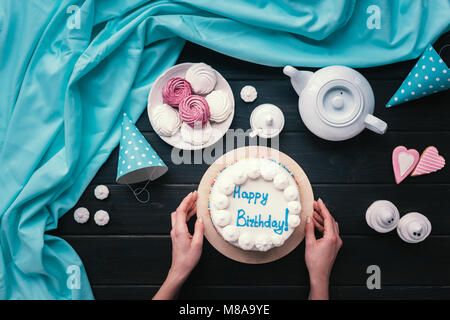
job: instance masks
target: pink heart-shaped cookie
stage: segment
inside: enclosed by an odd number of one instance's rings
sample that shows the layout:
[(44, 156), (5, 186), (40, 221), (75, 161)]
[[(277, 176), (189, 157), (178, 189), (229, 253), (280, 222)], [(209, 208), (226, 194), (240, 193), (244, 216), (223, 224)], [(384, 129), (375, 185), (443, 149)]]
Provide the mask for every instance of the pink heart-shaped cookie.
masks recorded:
[(410, 176), (416, 176), (431, 173), (437, 171), (441, 169), (445, 166), (445, 159), (441, 156), (440, 156), (438, 151), (436, 147), (430, 146), (425, 149), (420, 157), (419, 161), (416, 167)]
[(413, 170), (419, 161), (419, 154), (417, 150), (413, 149), (408, 149), (403, 146), (398, 146), (393, 150), (392, 159), (394, 174), (396, 183), (398, 184), (404, 180)]

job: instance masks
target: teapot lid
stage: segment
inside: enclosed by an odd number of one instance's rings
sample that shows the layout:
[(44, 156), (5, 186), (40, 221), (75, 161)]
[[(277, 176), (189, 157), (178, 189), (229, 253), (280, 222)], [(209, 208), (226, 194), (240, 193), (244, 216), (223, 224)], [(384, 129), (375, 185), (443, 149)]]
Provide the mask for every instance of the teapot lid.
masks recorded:
[(352, 123), (358, 118), (362, 111), (363, 99), (361, 92), (355, 85), (346, 80), (340, 79), (336, 79), (328, 82), (320, 88), (317, 98), (317, 109), (319, 117), (325, 122), (333, 126), (347, 126)]
[(261, 104), (254, 109), (250, 117), (250, 124), (253, 132), (263, 138), (271, 138), (276, 136), (280, 133), (284, 126), (285, 119), (283, 113), (280, 108), (272, 104)]

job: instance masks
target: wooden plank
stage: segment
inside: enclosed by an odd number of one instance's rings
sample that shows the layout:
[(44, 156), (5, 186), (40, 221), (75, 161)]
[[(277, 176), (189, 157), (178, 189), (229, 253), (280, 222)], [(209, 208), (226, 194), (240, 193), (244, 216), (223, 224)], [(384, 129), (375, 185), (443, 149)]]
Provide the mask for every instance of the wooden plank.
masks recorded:
[[(274, 67), (270, 67), (248, 62), (218, 53), (214, 51), (198, 45), (188, 42), (181, 53), (177, 63), (192, 62), (203, 62), (209, 64), (222, 74), (225, 78), (230, 80), (251, 79), (266, 80), (281, 79), (285, 78), (280, 68)], [(364, 68), (357, 69), (369, 80), (380, 79), (403, 79), (415, 64), (415, 60), (411, 60), (384, 66), (383, 68), (385, 72), (380, 72), (380, 67)], [(299, 66), (303, 70), (309, 70), (313, 71), (318, 68), (307, 68)]]
[[(387, 122), (389, 127), (389, 132), (396, 131), (446, 131), (450, 130), (449, 122), (448, 101), (450, 97), (450, 91), (443, 92), (425, 97), (408, 103), (401, 106), (386, 109), (385, 105), (389, 100), (401, 84), (403, 80), (376, 80), (371, 83), (373, 88), (376, 102), (375, 115)], [(249, 121), (252, 110), (261, 103), (271, 103), (279, 106), (282, 110), (286, 119), (285, 124), (284, 132), (297, 131), (308, 131), (301, 118), (298, 109), (298, 97), (291, 86), (290, 82), (287, 78), (283, 80), (263, 81), (248, 80), (246, 81), (229, 81), (232, 90), (235, 98), (235, 114), (231, 128), (236, 129), (240, 128), (246, 130), (250, 128)], [(240, 95), (240, 89), (246, 85), (252, 85), (258, 90), (258, 99), (252, 103), (246, 103), (241, 100)], [(153, 131), (147, 115), (146, 109), (136, 124), (142, 132), (148, 132)], [(426, 121), (423, 120), (426, 115)]]
[[(186, 194), (196, 189), (197, 185), (158, 185), (151, 189), (152, 201), (148, 204), (142, 204), (135, 200), (127, 186), (121, 185), (108, 185), (110, 197), (103, 201), (97, 200), (94, 196), (94, 185), (90, 185), (87, 189), (75, 207), (59, 220), (58, 230), (52, 234), (65, 235), (101, 235), (152, 234), (156, 235), (169, 234), (170, 230), (170, 218), (169, 213), (174, 210)], [(402, 214), (413, 211), (421, 212), (429, 218), (433, 226), (432, 235), (450, 235), (450, 215), (443, 212), (442, 208), (450, 208), (450, 184), (434, 185), (411, 185), (313, 185), (315, 196), (323, 198), (332, 213), (339, 223), (342, 234), (349, 235), (372, 235), (376, 232), (368, 227), (365, 221), (365, 212), (371, 203), (378, 199), (387, 199), (396, 204)], [(91, 219), (85, 224), (77, 224), (73, 218), (73, 210), (81, 206), (88, 208), (91, 213)], [(102, 228), (98, 227), (93, 220), (94, 212), (101, 209), (108, 211), (111, 218), (110, 224)]]
[[(447, 269), (450, 264), (450, 236), (431, 236), (424, 242), (412, 245), (401, 241), (395, 233), (385, 235), (363, 236), (343, 236), (344, 245), (335, 263), (330, 283), (335, 286), (347, 285), (358, 286), (365, 285), (367, 279), (366, 268), (371, 265), (378, 265), (381, 269), (381, 286), (393, 285), (398, 286), (408, 285), (421, 286), (450, 286), (450, 274)], [(77, 252), (84, 263), (90, 280), (93, 285), (125, 284), (130, 285), (154, 285), (161, 284), (165, 278), (170, 265), (171, 255), (171, 240), (167, 236), (67, 236), (64, 237)], [(308, 285), (308, 277), (304, 259), (304, 247), (303, 243), (289, 255), (273, 263), (260, 265), (251, 265), (241, 264), (226, 258), (212, 248), (209, 244), (205, 243), (202, 258), (186, 283), (187, 286), (200, 285), (238, 285), (242, 286), (257, 285)]]
[[(392, 150), (398, 145), (402, 145), (422, 151), (428, 146), (433, 145), (437, 147), (442, 155), (446, 156), (450, 155), (450, 132), (439, 132), (435, 133), (423, 132), (389, 132), (382, 136), (367, 131), (352, 139), (341, 142), (329, 142), (316, 137), (309, 133), (283, 133), (280, 138), (280, 150), (287, 154), (300, 164), (313, 184), (322, 183), (386, 183), (390, 184), (394, 183), (391, 159)], [(154, 133), (146, 133), (145, 137), (169, 167), (169, 171), (163, 176), (151, 184), (185, 184), (198, 183), (208, 166), (206, 163), (200, 164), (174, 164), (171, 157), (172, 147), (167, 144)], [(93, 184), (104, 183), (114, 183), (116, 174), (118, 153), (116, 148), (93, 180)], [(450, 173), (447, 167), (437, 173), (407, 179), (401, 184), (440, 183), (449, 183)], [(194, 155), (199, 157), (200, 162), (209, 157), (211, 150), (208, 151), (188, 152), (175, 153), (174, 160), (182, 162), (181, 156), (188, 156), (189, 163), (194, 163)], [(220, 150), (224, 152), (228, 151), (221, 140), (217, 145), (219, 152), (217, 156), (221, 155)]]
[[(183, 300), (283, 300), (302, 300), (307, 299), (309, 292), (309, 286), (185, 286), (181, 290), (178, 299)], [(385, 286), (378, 290), (369, 290), (364, 286), (330, 286), (330, 299), (335, 300), (369, 300), (387, 299), (391, 300), (408, 299), (420, 300), (437, 299), (446, 299), (450, 298), (450, 287), (446, 286)], [(96, 299), (117, 300), (150, 300), (158, 290), (159, 286), (155, 285), (133, 286), (108, 286), (99, 285), (92, 288)]]

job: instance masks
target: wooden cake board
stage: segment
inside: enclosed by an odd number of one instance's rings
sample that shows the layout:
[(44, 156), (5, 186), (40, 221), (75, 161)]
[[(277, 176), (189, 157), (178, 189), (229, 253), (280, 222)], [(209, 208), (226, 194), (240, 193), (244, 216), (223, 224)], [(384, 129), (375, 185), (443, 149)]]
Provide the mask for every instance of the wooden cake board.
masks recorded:
[[(251, 264), (259, 264), (271, 262), (279, 259), (288, 254), (298, 246), (304, 238), (305, 234), (305, 223), (308, 216), (312, 217), (314, 196), (311, 185), (306, 175), (302, 169), (295, 161), (285, 154), (277, 150), (271, 148), (260, 146), (249, 146), (233, 150), (225, 154), (216, 160), (208, 169), (203, 176), (198, 189), (197, 212), (197, 216), (202, 218), (205, 226), (204, 233), (206, 238), (214, 248), (227, 257), (239, 262)], [(221, 235), (216, 230), (211, 220), (208, 207), (209, 195), (211, 185), (218, 172), (225, 166), (248, 157), (257, 157), (268, 158), (276, 160), (282, 164), (294, 174), (296, 180), (299, 185), (301, 207), (301, 222), (300, 224), (282, 246), (273, 248), (265, 252), (253, 251), (245, 251), (225, 241)]]

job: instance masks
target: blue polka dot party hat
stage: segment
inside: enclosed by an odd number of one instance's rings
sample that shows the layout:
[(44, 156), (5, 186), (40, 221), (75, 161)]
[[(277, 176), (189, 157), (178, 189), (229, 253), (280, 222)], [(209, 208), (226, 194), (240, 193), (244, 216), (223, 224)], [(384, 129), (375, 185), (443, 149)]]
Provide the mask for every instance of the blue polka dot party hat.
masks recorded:
[(450, 87), (450, 75), (449, 68), (440, 56), (431, 45), (425, 50), (425, 51), (395, 94), (386, 105), (387, 108), (432, 94), (449, 89)]
[(118, 165), (116, 181), (121, 184), (131, 184), (146, 181), (151, 181), (158, 178), (168, 171), (167, 167), (134, 124), (125, 113), (124, 113), (122, 124), (120, 141)]

